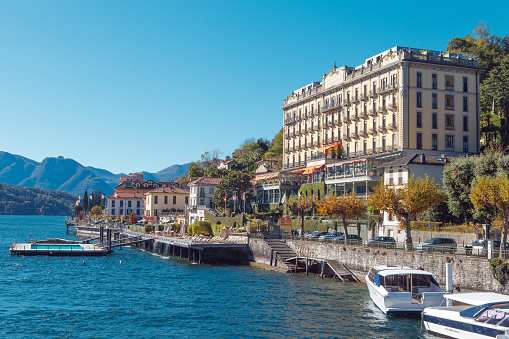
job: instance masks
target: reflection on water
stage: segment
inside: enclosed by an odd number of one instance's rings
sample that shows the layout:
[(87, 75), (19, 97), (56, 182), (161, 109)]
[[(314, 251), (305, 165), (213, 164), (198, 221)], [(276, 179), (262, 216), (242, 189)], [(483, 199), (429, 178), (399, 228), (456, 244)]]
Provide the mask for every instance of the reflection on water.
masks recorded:
[(2, 270), (0, 285), (3, 295), (0, 301), (0, 336), (14, 338), (45, 338), (49, 337), (94, 338), (116, 337), (131, 338), (160, 336), (171, 337), (175, 336), (213, 338), (289, 338), (432, 338), (420, 333), (420, 322), (414, 319), (388, 318), (372, 304), (365, 284), (345, 284), (336, 280), (268, 271), (251, 267), (210, 266), (193, 264), (185, 259), (171, 258), (140, 250), (125, 248), (108, 257), (86, 258), (85, 265), (82, 258), (17, 257), (9, 255), (8, 248), (13, 239), (28, 239), (29, 233), (36, 239), (51, 237), (66, 237), (62, 217), (24, 217), (0, 216), (0, 266)]

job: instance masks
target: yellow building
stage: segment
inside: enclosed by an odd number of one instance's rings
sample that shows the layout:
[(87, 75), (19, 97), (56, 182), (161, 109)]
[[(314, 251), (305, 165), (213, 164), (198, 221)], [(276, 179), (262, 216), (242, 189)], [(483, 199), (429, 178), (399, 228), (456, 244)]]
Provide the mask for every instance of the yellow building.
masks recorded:
[(160, 187), (145, 193), (145, 217), (153, 217), (155, 223), (162, 216), (178, 213), (184, 214), (185, 205), (189, 204), (189, 189), (174, 187)]
[(479, 62), (469, 55), (447, 54), (439, 52), (399, 47), (395, 47), (365, 60), (359, 67), (335, 67), (322, 77), (322, 81), (312, 83), (295, 91), (286, 99), (282, 108), (284, 116), (284, 149), (283, 168), (289, 169), (321, 165), (326, 165), (330, 162), (370, 158), (391, 154), (405, 155), (415, 153), (458, 155), (478, 152), (480, 135), (479, 124)]

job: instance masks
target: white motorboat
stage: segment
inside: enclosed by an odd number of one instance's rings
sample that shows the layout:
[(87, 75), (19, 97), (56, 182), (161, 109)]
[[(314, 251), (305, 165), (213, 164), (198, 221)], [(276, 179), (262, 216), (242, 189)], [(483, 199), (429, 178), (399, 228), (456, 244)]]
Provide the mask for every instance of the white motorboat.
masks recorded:
[(488, 338), (505, 339), (509, 338), (509, 296), (490, 292), (476, 292), (474, 293), (461, 293), (445, 294), (444, 299), (447, 306), (433, 307), (426, 308), (422, 314), (422, 320), (426, 331), (443, 336), (451, 338), (460, 338), (473, 339)]
[(437, 306), (441, 304), (444, 291), (438, 284), (434, 278), (432, 273), (403, 266), (375, 266), (371, 268), (366, 277), (366, 281), (371, 298), (376, 306), (387, 315), (419, 315), (426, 307)]

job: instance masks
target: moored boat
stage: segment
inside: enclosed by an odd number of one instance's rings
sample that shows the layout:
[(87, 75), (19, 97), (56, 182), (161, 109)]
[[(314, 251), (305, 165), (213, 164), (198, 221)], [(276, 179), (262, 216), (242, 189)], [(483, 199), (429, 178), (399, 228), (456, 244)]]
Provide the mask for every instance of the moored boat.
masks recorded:
[(431, 307), (426, 308), (422, 314), (422, 320), (424, 327), (428, 332), (451, 338), (461, 338), (474, 339), (489, 338), (504, 339), (509, 338), (509, 296), (490, 292), (477, 292), (473, 293), (457, 293), (443, 295), (447, 306)]
[(417, 316), (427, 307), (440, 305), (444, 292), (434, 278), (432, 273), (403, 266), (375, 266), (371, 268), (366, 277), (366, 281), (371, 298), (375, 305), (387, 315), (410, 315)]

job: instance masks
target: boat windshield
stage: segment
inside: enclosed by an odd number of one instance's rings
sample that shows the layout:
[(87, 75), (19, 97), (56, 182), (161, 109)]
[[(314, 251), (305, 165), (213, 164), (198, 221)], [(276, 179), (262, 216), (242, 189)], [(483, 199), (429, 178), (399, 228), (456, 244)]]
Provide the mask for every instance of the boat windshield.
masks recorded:
[(410, 293), (433, 292), (437, 292), (441, 290), (436, 281), (432, 275), (410, 274), (399, 274), (395, 275), (388, 275), (384, 277), (384, 285), (385, 289), (389, 292), (406, 292)]
[(504, 310), (492, 309), (487, 309), (478, 316), (475, 320), (476, 322), (480, 322), (488, 324), (509, 327), (509, 310), (503, 311)]

